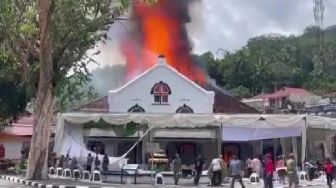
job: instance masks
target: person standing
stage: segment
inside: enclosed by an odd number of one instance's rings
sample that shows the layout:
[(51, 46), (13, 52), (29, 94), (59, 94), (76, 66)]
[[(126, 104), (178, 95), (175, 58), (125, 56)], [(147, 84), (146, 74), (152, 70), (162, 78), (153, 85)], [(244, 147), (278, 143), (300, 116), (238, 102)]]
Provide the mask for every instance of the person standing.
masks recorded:
[(90, 172), (91, 172), (92, 168), (93, 158), (91, 155), (91, 153), (89, 153), (87, 157), (86, 170)]
[(180, 159), (179, 154), (175, 154), (175, 157), (172, 162), (171, 165), (173, 172), (174, 177), (174, 181), (175, 185), (178, 185), (179, 178), (181, 171), (181, 157)]
[(68, 153), (65, 158), (64, 165), (64, 169), (69, 168), (71, 158), (70, 160), (70, 157)]
[(253, 168), (252, 167), (252, 159), (250, 158), (249, 157), (246, 161), (246, 167), (247, 177), (250, 177), (252, 173), (253, 169), (252, 171)]
[(100, 168), (101, 162), (98, 157), (98, 155), (97, 155), (94, 162), (95, 166), (95, 170), (98, 170), (99, 172)]
[(252, 167), (252, 171), (255, 173), (257, 173), (259, 177), (262, 177), (262, 165), (260, 159), (259, 160), (258, 156), (257, 156), (253, 158), (251, 163)]
[(58, 163), (58, 167), (63, 168), (65, 159), (64, 155), (61, 155), (61, 156)]
[(287, 173), (289, 184), (289, 188), (291, 188), (294, 182), (294, 187), (297, 188), (298, 188), (299, 181), (296, 168), (296, 164), (295, 157), (293, 153), (291, 153), (288, 158), (289, 158), (286, 163), (287, 169)]
[(285, 161), (285, 157), (283, 156), (278, 156), (278, 160), (276, 161), (276, 165), (275, 169), (278, 175), (279, 181), (282, 184), (284, 184), (284, 182), (286, 174)]
[(195, 165), (195, 170), (194, 185), (198, 185), (200, 177), (201, 177), (204, 163), (204, 159), (203, 161), (201, 154), (199, 154), (196, 159), (195, 162), (194, 167)]
[(267, 188), (273, 188), (273, 170), (274, 172), (273, 161), (271, 155), (272, 154), (266, 154), (265, 157), (264, 175), (264, 187)]
[(329, 188), (333, 187), (332, 186), (333, 176), (334, 170), (334, 166), (329, 157), (328, 159), (327, 157), (324, 167), (327, 178), (327, 184)]
[(222, 175), (221, 156), (218, 158), (216, 158), (212, 160), (210, 167), (210, 171), (212, 172), (211, 183), (212, 186), (217, 186), (221, 185), (222, 181)]
[(55, 152), (52, 154), (51, 161), (51, 166), (55, 168), (57, 167), (57, 156)]
[(74, 157), (72, 158), (70, 167), (73, 172), (74, 169), (78, 169), (78, 164), (77, 157), (76, 156), (72, 156)]
[(242, 180), (241, 173), (241, 163), (236, 155), (234, 155), (232, 160), (230, 162), (230, 167), (232, 179), (231, 182), (231, 188), (234, 188), (235, 180), (238, 180), (239, 184), (240, 183), (242, 188), (246, 188), (245, 187)]
[(25, 167), (25, 154), (23, 149), (21, 152), (20, 162), (19, 165), (21, 169), (24, 169)]
[(219, 158), (220, 158), (221, 167), (222, 171), (222, 182), (224, 182), (226, 177), (228, 176), (228, 167), (227, 163), (223, 160), (223, 156), (221, 154)]
[(105, 170), (105, 172), (108, 171), (109, 161), (109, 159), (106, 153), (103, 158), (102, 168), (104, 172)]

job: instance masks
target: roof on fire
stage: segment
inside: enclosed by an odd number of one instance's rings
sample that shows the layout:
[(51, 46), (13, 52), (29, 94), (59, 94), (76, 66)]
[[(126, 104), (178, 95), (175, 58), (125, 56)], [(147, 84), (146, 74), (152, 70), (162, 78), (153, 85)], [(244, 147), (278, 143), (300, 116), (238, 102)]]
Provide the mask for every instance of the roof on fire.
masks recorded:
[[(172, 71), (176, 74), (181, 77), (200, 90), (207, 92), (214, 92), (215, 94), (214, 104), (213, 111), (215, 113), (259, 113), (257, 110), (243, 103), (236, 99), (232, 96), (226, 91), (220, 88), (213, 83), (209, 82), (202, 87), (182, 74), (172, 67), (165, 63), (160, 62), (156, 65), (155, 65), (124, 85), (120, 88), (115, 91), (117, 91), (126, 87), (132, 84), (135, 84), (138, 79), (149, 73), (154, 69), (159, 66), (163, 66), (168, 68), (168, 70)], [(108, 96), (104, 96), (93, 101), (79, 106), (73, 109), (73, 111), (81, 112), (94, 113), (109, 112)]]

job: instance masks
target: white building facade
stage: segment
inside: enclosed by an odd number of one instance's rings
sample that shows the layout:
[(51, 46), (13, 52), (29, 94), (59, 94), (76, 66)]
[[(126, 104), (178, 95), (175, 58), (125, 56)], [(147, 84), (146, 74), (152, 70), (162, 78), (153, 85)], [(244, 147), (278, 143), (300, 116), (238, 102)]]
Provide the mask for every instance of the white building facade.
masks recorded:
[(122, 87), (116, 90), (112, 90), (108, 92), (109, 112), (112, 113), (116, 113), (137, 112), (141, 111), (151, 113), (196, 113), (207, 114), (212, 113), (213, 109), (215, 92), (211, 91), (207, 91), (178, 72), (173, 68), (166, 64), (165, 59), (161, 57), (158, 64), (143, 73)]
[[(212, 115), (215, 113), (255, 113), (255, 110), (231, 97), (230, 95), (217, 88), (212, 89), (208, 87), (200, 86), (183, 75), (165, 62), (165, 58), (160, 56), (157, 64), (116, 90), (110, 90), (107, 96), (82, 106), (73, 111), (77, 113), (80, 112), (80, 116), (90, 116), (96, 113), (108, 115), (118, 114), (120, 115), (134, 113), (134, 114), (165, 115), (169, 116), (173, 114), (184, 113), (199, 115)], [(197, 155), (201, 153), (208, 161), (217, 156), (226, 148), (222, 148), (221, 127), (217, 125), (209, 125), (205, 127), (183, 126), (175, 127), (170, 125), (167, 120), (167, 128), (156, 128), (150, 131), (140, 142), (127, 156), (130, 163), (146, 164), (154, 145), (156, 150), (161, 150), (165, 152), (170, 160), (176, 153), (180, 154), (183, 164), (187, 165), (192, 165)], [(150, 126), (146, 123), (142, 124), (129, 123), (123, 126), (110, 124), (101, 120), (97, 122), (86, 123), (80, 126), (74, 124), (65, 120), (64, 125), (71, 136), (64, 136), (61, 140), (65, 140), (64, 143), (84, 143), (87, 149), (102, 154), (107, 154), (110, 156), (121, 156), (126, 152), (144, 135)], [(61, 153), (65, 153), (75, 149), (68, 144)], [(232, 146), (228, 145), (229, 151)]]

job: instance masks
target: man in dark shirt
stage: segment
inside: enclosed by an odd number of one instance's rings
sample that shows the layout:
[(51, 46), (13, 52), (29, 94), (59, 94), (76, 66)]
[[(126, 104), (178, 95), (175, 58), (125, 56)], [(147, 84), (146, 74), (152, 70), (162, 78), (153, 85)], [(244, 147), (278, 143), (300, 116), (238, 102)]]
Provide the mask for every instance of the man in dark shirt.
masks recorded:
[(109, 163), (109, 159), (106, 153), (103, 158), (102, 167), (103, 171), (108, 171)]
[(89, 153), (87, 157), (87, 161), (86, 168), (87, 171), (91, 172), (92, 168), (93, 158), (90, 153)]
[(60, 159), (59, 160), (58, 167), (63, 168), (65, 158), (64, 155), (61, 155)]
[(180, 159), (179, 154), (176, 154), (175, 157), (172, 162), (171, 165), (173, 171), (174, 181), (175, 185), (178, 185), (179, 178), (181, 171), (181, 164), (182, 166), (181, 157)]
[(100, 166), (101, 162), (98, 157), (98, 155), (97, 155), (94, 162), (95, 164), (95, 170), (99, 170), (98, 171), (100, 170)]
[(203, 161), (201, 154), (199, 154), (196, 159), (195, 164), (195, 173), (194, 184), (197, 185), (198, 185), (199, 181), (200, 178), (202, 173), (204, 163), (204, 159)]

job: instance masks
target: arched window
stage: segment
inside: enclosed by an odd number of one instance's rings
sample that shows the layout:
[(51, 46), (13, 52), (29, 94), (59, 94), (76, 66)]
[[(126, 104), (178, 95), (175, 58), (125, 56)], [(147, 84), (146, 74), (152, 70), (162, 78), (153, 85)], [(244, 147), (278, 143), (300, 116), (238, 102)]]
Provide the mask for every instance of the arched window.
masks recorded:
[(128, 110), (128, 112), (133, 113), (142, 113), (146, 111), (142, 108), (142, 107), (137, 104), (133, 106)]
[(176, 113), (193, 113), (193, 112), (192, 108), (191, 108), (185, 104), (183, 106), (179, 107), (176, 111)]
[(161, 81), (160, 81), (153, 86), (151, 90), (151, 94), (154, 95), (154, 103), (157, 104), (167, 104), (169, 102), (168, 99), (168, 95), (172, 94), (171, 93), (170, 87), (165, 83)]

